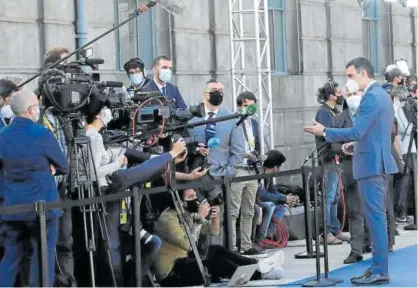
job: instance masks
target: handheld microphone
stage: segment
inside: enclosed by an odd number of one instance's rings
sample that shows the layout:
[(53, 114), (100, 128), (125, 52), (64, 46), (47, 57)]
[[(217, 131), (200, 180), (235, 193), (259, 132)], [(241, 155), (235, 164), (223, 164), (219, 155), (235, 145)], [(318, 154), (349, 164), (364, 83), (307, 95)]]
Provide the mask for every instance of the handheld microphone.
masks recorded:
[(207, 145), (208, 148), (216, 148), (220, 146), (220, 138), (218, 137), (213, 137), (209, 139)]
[(237, 122), (236, 127), (237, 127), (243, 123), (248, 116), (250, 116), (254, 115), (257, 111), (257, 105), (255, 104), (251, 104), (244, 108), (243, 110), (240, 114), (242, 115), (239, 121)]

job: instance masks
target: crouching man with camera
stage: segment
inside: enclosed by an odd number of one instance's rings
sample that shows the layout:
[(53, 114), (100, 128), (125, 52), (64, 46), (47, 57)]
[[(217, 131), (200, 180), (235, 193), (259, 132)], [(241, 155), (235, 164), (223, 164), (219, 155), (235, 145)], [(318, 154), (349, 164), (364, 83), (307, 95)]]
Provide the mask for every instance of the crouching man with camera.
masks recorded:
[[(172, 206), (166, 209), (160, 216), (155, 225), (155, 232), (162, 240), (162, 245), (155, 263), (157, 271), (156, 275), (162, 287), (172, 287), (195, 286), (203, 284), (203, 280), (196, 261), (192, 255), (190, 243), (184, 228), (181, 223), (173, 203)], [(224, 246), (214, 245), (209, 245), (206, 259), (202, 259), (203, 265), (211, 276), (211, 283), (217, 282), (222, 279), (230, 279), (239, 266), (255, 264), (259, 263), (259, 268), (252, 278), (253, 280), (260, 279), (278, 279), (283, 275), (283, 271), (280, 266), (283, 260), (281, 253), (276, 254), (259, 262), (255, 259), (244, 257), (236, 253), (228, 251)], [(198, 242), (200, 234), (210, 234), (215, 235), (219, 233), (220, 229), (219, 206), (210, 206), (206, 200), (199, 203), (197, 199), (197, 193), (193, 188), (178, 192), (185, 210), (185, 218), (190, 228), (192, 235), (191, 241)]]

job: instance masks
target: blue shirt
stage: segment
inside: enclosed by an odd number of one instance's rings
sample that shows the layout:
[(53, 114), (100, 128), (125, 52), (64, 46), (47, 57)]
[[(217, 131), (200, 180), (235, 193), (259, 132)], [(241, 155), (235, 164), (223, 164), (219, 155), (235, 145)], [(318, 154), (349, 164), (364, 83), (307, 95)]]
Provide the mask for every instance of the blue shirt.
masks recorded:
[[(68, 168), (66, 159), (57, 141), (50, 131), (29, 119), (21, 117), (16, 117), (12, 123), (0, 131), (0, 158), (4, 176), (4, 206), (9, 206), (33, 203), (40, 200), (48, 202), (53, 202), (59, 200), (57, 189), (54, 177), (50, 171), (50, 165), (53, 164), (56, 170), (56, 175), (61, 175), (66, 174)], [(24, 213), (3, 215), (2, 219), (11, 221), (28, 220), (34, 220), (36, 216), (34, 211)], [(54, 209), (47, 212), (47, 217), (59, 217), (63, 212), (59, 209)]]

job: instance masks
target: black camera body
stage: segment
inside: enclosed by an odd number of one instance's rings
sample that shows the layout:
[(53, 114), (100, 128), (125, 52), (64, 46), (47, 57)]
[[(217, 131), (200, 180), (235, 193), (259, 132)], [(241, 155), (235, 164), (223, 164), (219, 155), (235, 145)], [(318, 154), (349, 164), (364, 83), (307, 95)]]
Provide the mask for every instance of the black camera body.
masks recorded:
[(252, 166), (257, 174), (265, 173), (264, 172), (263, 160), (262, 158), (258, 151), (255, 151), (255, 150), (249, 153), (253, 154), (256, 158), (256, 160), (255, 161), (250, 159), (248, 161), (248, 165)]

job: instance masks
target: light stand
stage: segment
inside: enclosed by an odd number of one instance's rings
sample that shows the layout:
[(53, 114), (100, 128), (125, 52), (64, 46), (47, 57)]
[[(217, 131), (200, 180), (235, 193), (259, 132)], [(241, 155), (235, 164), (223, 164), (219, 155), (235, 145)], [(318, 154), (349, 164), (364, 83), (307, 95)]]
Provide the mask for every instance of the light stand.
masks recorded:
[[(322, 180), (322, 197), (321, 201), (322, 211), (322, 223), (324, 235), (323, 247), (324, 265), (325, 271), (324, 278), (321, 278), (320, 256), (319, 253), (316, 253), (316, 279), (305, 283), (301, 286), (306, 287), (330, 287), (343, 282), (341, 279), (334, 279), (328, 278), (329, 269), (328, 262), (328, 253), (327, 242), (325, 238), (327, 234), (326, 213), (326, 206), (325, 202), (326, 196), (326, 185), (328, 169), (327, 171), (324, 167), (321, 168), (323, 175)], [(316, 251), (320, 251), (319, 234), (319, 223), (318, 202), (317, 179), (317, 173), (313, 172), (314, 186), (314, 205), (315, 225)], [(312, 166), (315, 167), (316, 161), (320, 154), (324, 151), (325, 147), (317, 153), (316, 157), (312, 157)]]

